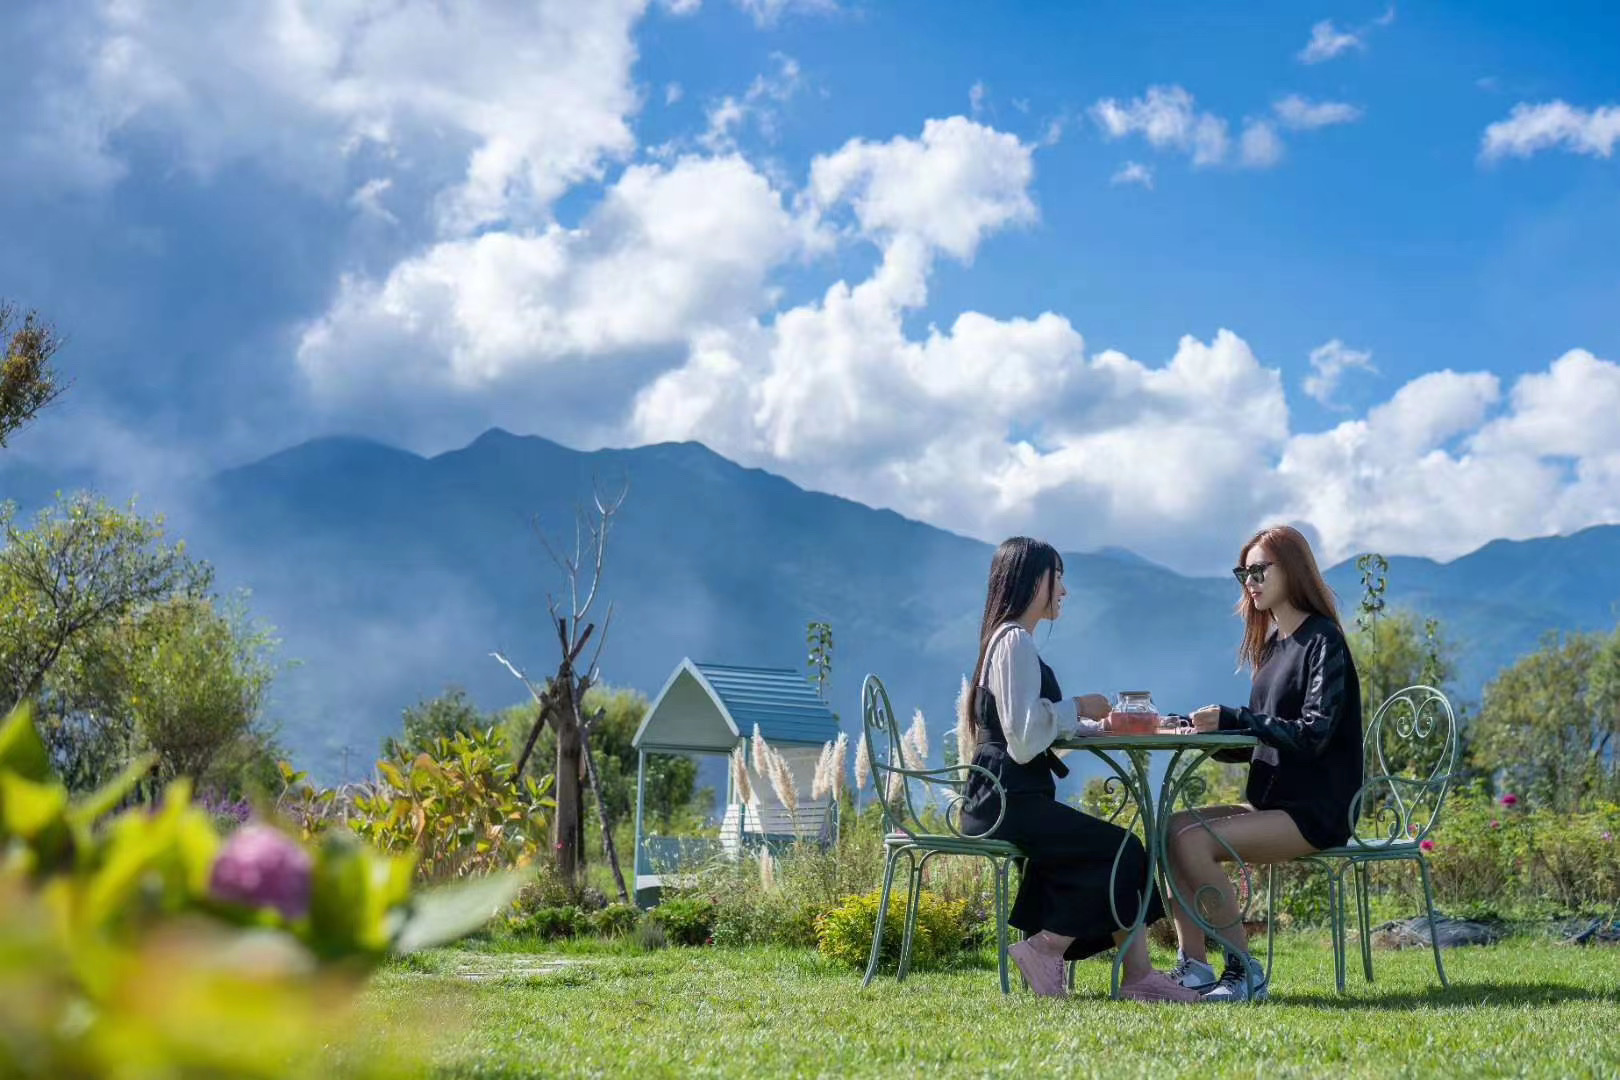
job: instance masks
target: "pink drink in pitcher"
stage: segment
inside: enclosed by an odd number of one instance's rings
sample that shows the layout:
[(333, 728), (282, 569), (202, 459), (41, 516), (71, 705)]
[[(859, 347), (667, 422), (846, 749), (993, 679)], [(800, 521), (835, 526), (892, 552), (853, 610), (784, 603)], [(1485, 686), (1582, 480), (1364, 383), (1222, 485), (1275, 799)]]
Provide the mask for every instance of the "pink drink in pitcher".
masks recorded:
[(1148, 691), (1121, 691), (1107, 719), (1109, 733), (1120, 735), (1145, 735), (1158, 734), (1160, 717)]

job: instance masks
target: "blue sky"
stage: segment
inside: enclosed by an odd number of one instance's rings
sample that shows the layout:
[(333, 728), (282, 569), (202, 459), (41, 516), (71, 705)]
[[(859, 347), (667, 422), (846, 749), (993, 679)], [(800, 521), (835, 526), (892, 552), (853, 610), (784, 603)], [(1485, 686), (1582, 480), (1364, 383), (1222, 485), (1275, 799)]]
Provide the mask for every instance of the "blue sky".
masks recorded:
[(1277, 518), (1309, 525), (1329, 559), (1366, 547), (1451, 558), (1493, 537), (1549, 534), (1620, 519), (1620, 163), (1620, 10), (1609, 4), (1100, 4), (834, 3), (827, 0), (488, 1), (449, 7), (420, 0), (135, 3), (23, 0), (21, 62), (0, 73), (0, 90), (25, 120), (0, 173), (0, 295), (45, 312), (67, 332), (71, 396), (18, 440), (0, 469), (89, 470), (109, 488), (178, 500), (194, 478), (319, 434), (356, 431), (429, 453), (461, 445), (492, 424), (586, 448), (691, 437), (747, 464), (990, 540), (1035, 531), (1073, 549), (1122, 544), (1183, 570), (1218, 570), (1247, 531)]

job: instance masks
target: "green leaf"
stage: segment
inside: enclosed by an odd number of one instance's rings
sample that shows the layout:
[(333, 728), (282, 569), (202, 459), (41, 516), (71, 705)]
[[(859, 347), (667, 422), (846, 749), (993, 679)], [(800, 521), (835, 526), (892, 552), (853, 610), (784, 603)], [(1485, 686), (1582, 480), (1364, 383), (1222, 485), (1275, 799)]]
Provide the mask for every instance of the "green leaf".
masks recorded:
[(76, 825), (90, 825), (113, 810), (139, 781), (146, 776), (158, 760), (156, 754), (147, 754), (136, 758), (115, 778), (96, 792), (76, 803), (69, 813), (69, 820)]
[(4, 831), (7, 836), (33, 840), (55, 825), (62, 825), (68, 801), (67, 791), (58, 784), (43, 784), (9, 773), (0, 773), (0, 807), (3, 807)]
[(379, 771), (391, 786), (398, 790), (407, 790), (408, 786), (404, 776), (397, 767), (386, 761), (378, 761), (377, 766)]
[(419, 894), (394, 941), (394, 949), (401, 954), (452, 942), (477, 930), (511, 903), (531, 875), (513, 871), (458, 882)]
[(310, 920), (311, 943), (321, 955), (381, 954), (388, 946), (395, 909), (403, 907), (409, 900), (414, 860), (409, 857), (392, 857), (380, 854), (357, 839), (337, 832), (324, 835), (316, 857), (313, 875)]
[(339, 955), (353, 951), (362, 934), (360, 924), (364, 916), (364, 896), (366, 889), (366, 869), (363, 859), (363, 847), (359, 842), (338, 833), (324, 835), (313, 868), (310, 916), (310, 929), (317, 952), (326, 955)]
[(48, 754), (35, 725), (32, 702), (23, 702), (14, 707), (0, 726), (0, 767), (34, 782), (45, 782), (53, 778)]

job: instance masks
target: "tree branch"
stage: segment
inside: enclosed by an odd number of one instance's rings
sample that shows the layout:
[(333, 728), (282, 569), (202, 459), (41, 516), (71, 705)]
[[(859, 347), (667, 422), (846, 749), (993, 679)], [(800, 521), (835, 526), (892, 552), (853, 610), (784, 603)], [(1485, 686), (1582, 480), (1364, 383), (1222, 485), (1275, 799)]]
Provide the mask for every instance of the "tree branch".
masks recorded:
[(543, 704), (544, 700), (542, 693), (523, 672), (518, 669), (498, 651), (493, 651), (489, 654), (506, 668), (516, 678), (524, 684), (531, 694), (536, 703)]
[(593, 484), (593, 500), (601, 520), (600, 533), (593, 529), (593, 538), (595, 550), (592, 583), (583, 608), (576, 607), (577, 617), (583, 619), (593, 604), (600, 584), (605, 558), (606, 541), (612, 520), (628, 495), (629, 485), (627, 479), (618, 496), (609, 505), (604, 506), (601, 496)]
[(598, 638), (595, 650), (587, 672), (587, 676), (593, 683), (598, 675), (598, 663), (610, 629), (615, 606), (610, 601), (601, 634)]
[(536, 717), (514, 766), (513, 780), (515, 784), (521, 784), (528, 760), (532, 753), (546, 718), (547, 704), (545, 696), (524, 673), (519, 670), (499, 652), (490, 652), (492, 656), (525, 685), (537, 705)]

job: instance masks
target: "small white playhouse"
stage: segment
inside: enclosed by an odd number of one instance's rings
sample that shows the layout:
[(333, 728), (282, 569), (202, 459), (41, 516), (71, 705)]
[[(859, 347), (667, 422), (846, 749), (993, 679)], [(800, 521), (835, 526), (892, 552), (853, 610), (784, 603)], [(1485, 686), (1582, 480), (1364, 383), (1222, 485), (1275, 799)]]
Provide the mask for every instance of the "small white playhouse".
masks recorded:
[(786, 759), (798, 791), (798, 809), (790, 815), (768, 779), (754, 772), (751, 754), (747, 763), (754, 804), (743, 805), (728, 770), (726, 810), (722, 823), (720, 847), (732, 856), (765, 840), (790, 839), (794, 834), (810, 840), (822, 835), (829, 824), (833, 799), (811, 797), (817, 764), (824, 745), (839, 736), (838, 722), (805, 674), (789, 669), (759, 668), (703, 663), (683, 658), (653, 702), (632, 741), (639, 754), (635, 830), (635, 892), (640, 903), (662, 887), (664, 874), (681, 861), (687, 846), (680, 839), (645, 836), (643, 810), (647, 753), (728, 754), (751, 738), (757, 726), (766, 741)]

